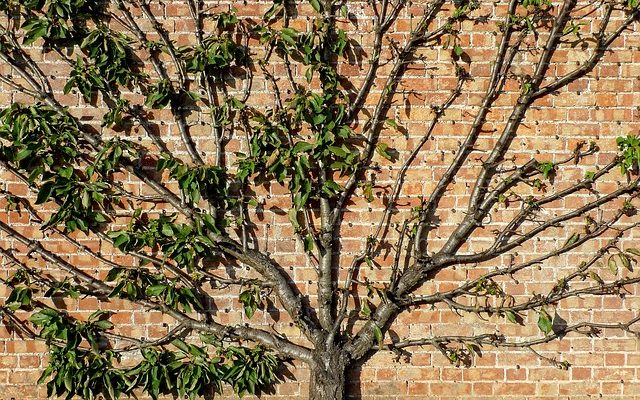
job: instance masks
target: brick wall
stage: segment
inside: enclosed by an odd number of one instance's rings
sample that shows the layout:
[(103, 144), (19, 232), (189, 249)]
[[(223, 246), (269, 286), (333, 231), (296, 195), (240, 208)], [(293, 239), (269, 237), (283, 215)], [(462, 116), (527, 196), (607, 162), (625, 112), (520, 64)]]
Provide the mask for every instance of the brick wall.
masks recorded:
[[(640, 360), (638, 342), (633, 335), (607, 328), (597, 338), (574, 334), (535, 348), (542, 356), (572, 363), (570, 370), (560, 370), (526, 349), (496, 349), (485, 346), (469, 367), (453, 365), (439, 350), (428, 347), (411, 349), (411, 356), (399, 356), (389, 351), (380, 351), (349, 372), (349, 394), (362, 399), (459, 398), (636, 398), (640, 392)], [(603, 151), (576, 164), (560, 168), (549, 191), (561, 190), (615, 157), (615, 137), (638, 133), (640, 122), (640, 36), (637, 23), (617, 39), (591, 74), (532, 104), (508, 153), (506, 166), (520, 165), (533, 157), (542, 161), (559, 161), (571, 155), (578, 141), (596, 141)], [(393, 129), (383, 131), (382, 140), (399, 153), (395, 163), (376, 157), (380, 168), (374, 189), (375, 201), (367, 203), (359, 190), (349, 207), (341, 234), (340, 266), (345, 270), (384, 213), (385, 201), (401, 165), (424, 134), (433, 116), (432, 106), (442, 104), (457, 84), (450, 49), (437, 44), (418, 50), (419, 59), (408, 67), (389, 113), (407, 130), (403, 133)], [(423, 196), (428, 196), (463, 141), (481, 104), (499, 39), (496, 24), (504, 15), (507, 1), (483, 1), (477, 15), (489, 15), (487, 22), (465, 23), (459, 41), (472, 63), (461, 62), (472, 77), (445, 114), (409, 170), (387, 238), (388, 243), (395, 243), (396, 227)], [(505, 88), (484, 126), (474, 152), (442, 200), (438, 213), (439, 227), (430, 233), (428, 241), (431, 251), (442, 245), (462, 218), (482, 159), (491, 150), (521, 91), (519, 77), (531, 73), (539, 55), (534, 48), (546, 39), (544, 31), (537, 40), (531, 36), (525, 42), (533, 51), (518, 53)], [(258, 245), (285, 267), (301, 290), (315, 300), (316, 273), (303, 254), (285, 214), (291, 203), (286, 189), (275, 184), (255, 188), (257, 198), (265, 203), (263, 211), (252, 213)], [(532, 312), (521, 327), (496, 316), (458, 315), (445, 306), (417, 309), (399, 316), (388, 332), (388, 338), (478, 334), (497, 331), (515, 339), (541, 336)], [(21, 338), (2, 324), (0, 330), (0, 400), (45, 398), (46, 387), (34, 385), (47, 359), (45, 344)], [(447, 290), (502, 265), (530, 260), (564, 243), (575, 232), (583, 228), (583, 219), (576, 219), (561, 227), (546, 230), (539, 238), (492, 262), (443, 270), (418, 291), (423, 294)], [(609, 231), (599, 239), (498, 281), (505, 291), (518, 299), (549, 292), (558, 280), (614, 236)], [(157, 337), (167, 332), (172, 320), (158, 313), (138, 309), (123, 300), (104, 301), (89, 298), (55, 304), (82, 318), (99, 308), (116, 311), (111, 319), (123, 333), (138, 337)], [(633, 319), (640, 304), (639, 288), (630, 286), (624, 296), (584, 297), (563, 300), (554, 311), (570, 324), (582, 321), (613, 323)], [(54, 233), (43, 234), (31, 215), (24, 211), (0, 211), (0, 219), (88, 272), (102, 274), (110, 269)], [(342, 63), (338, 69), (348, 83), (358, 88), (366, 73), (372, 42), (371, 8), (363, 1), (347, 1), (347, 7), (357, 24), (345, 20), (338, 23), (362, 46), (353, 62)], [(57, 98), (84, 122), (99, 128), (102, 110), (85, 105), (78, 93), (61, 94), (68, 68), (54, 52), (43, 54), (32, 48), (31, 55), (49, 78)], [(545, 82), (552, 82), (587, 59), (594, 44), (570, 34), (554, 55)], [(192, 43), (191, 19), (181, 0), (152, 4), (178, 44)], [(483, 229), (477, 230), (460, 251), (480, 251), (492, 244), (492, 230), (505, 225), (519, 210), (519, 205), (501, 204)], [(288, 367), (292, 375), (267, 398), (303, 398), (307, 396), (309, 373), (302, 364)], [(169, 110), (158, 110), (152, 114), (169, 149), (186, 159), (186, 153)], [(258, 311), (250, 322), (260, 321), (293, 339), (304, 341), (284, 312), (276, 312), (277, 305), (265, 312)], [(402, 45), (427, 1), (417, 0), (400, 15), (388, 37)], [(193, 113), (189, 118), (193, 140), (209, 161), (214, 149), (205, 113)], [(220, 322), (247, 323), (233, 290), (215, 298)], [(373, 266), (360, 270), (359, 279), (381, 282), (388, 278), (395, 251), (391, 249), (377, 257)], [(212, 7), (236, 7), (240, 16), (258, 18), (271, 6), (270, 2), (250, 0), (242, 2), (208, 1)], [(582, 192), (547, 206), (543, 216), (549, 218), (596, 199), (593, 194)], [(391, 44), (384, 43), (382, 59), (389, 62), (380, 68), (367, 108), (373, 107), (392, 65)], [(77, 241), (116, 262), (131, 262), (103, 242), (77, 233)], [(273, 103), (272, 91), (258, 71), (249, 103), (258, 107)], [(591, 2), (581, 1), (576, 14), (587, 14), (580, 22), (583, 38), (596, 29), (602, 17), (601, 10), (589, 14)], [(15, 249), (23, 262), (56, 275), (56, 271), (37, 257), (25, 258), (25, 248), (6, 236), (0, 236), (0, 245)], [(5, 170), (0, 188), (33, 199), (34, 193)], [(0, 105), (33, 101), (4, 84), (0, 84)], [(306, 30), (313, 22), (311, 9), (305, 2), (291, 25)], [(616, 189), (627, 178), (616, 172), (595, 187), (605, 193)], [(145, 192), (135, 177), (121, 176), (127, 189)], [(591, 215), (596, 218), (610, 216), (621, 204), (614, 203)], [(640, 231), (629, 230), (620, 245), (634, 246)], [(151, 147), (151, 141), (135, 128), (129, 138)], [(230, 141), (229, 151), (241, 150), (246, 146), (240, 138)], [(273, 65), (275, 76), (285, 79), (283, 64)], [(620, 227), (639, 221), (637, 216), (623, 217)], [(9, 66), (0, 64), (0, 74), (15, 74)], [(257, 55), (263, 51), (257, 41), (249, 45)], [(52, 212), (51, 206), (38, 209), (43, 218)], [(614, 27), (625, 15), (613, 13)], [(636, 266), (618, 274), (638, 274)], [(293, 72), (299, 78), (305, 72), (299, 65)], [(6, 262), (1, 272), (8, 273), (13, 268)], [(451, 10), (450, 3), (441, 12), (444, 17)], [(522, 192), (540, 193), (530, 188), (518, 188)], [(588, 277), (577, 286), (593, 283)], [(141, 27), (149, 28), (141, 15)], [(603, 278), (612, 279), (604, 270)]]

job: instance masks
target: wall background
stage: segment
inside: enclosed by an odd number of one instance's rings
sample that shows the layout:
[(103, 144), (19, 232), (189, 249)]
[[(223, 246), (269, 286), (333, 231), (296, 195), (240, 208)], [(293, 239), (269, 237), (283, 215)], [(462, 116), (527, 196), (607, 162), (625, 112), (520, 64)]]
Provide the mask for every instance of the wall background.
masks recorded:
[[(605, 330), (598, 339), (573, 334), (539, 348), (541, 355), (569, 361), (573, 366), (567, 371), (555, 368), (526, 350), (483, 348), (481, 357), (475, 357), (470, 368), (452, 365), (438, 350), (429, 347), (414, 349), (410, 358), (397, 360), (393, 352), (381, 351), (350, 374), (352, 397), (365, 399), (456, 398), (516, 399), (571, 398), (640, 398), (640, 351), (638, 339), (617, 330)], [(511, 147), (512, 162), (520, 164), (533, 157), (539, 160), (557, 161), (570, 155), (578, 141), (596, 141), (603, 151), (578, 165), (561, 169), (555, 178), (558, 190), (612, 159), (616, 148), (615, 137), (638, 134), (640, 124), (640, 35), (637, 23), (623, 34), (588, 78), (579, 79), (563, 90), (534, 104)], [(419, 50), (421, 58), (406, 73), (390, 115), (397, 117), (408, 134), (386, 129), (384, 141), (399, 152), (399, 160), (394, 164), (379, 158), (381, 169), (376, 182), (374, 203), (367, 203), (361, 195), (350, 207), (341, 235), (344, 267), (359, 250), (383, 212), (385, 198), (400, 166), (424, 132), (433, 115), (431, 106), (442, 102), (456, 85), (450, 50), (438, 45)], [(465, 24), (460, 43), (472, 61), (465, 65), (474, 79), (466, 83), (462, 94), (447, 112), (409, 171), (399, 204), (402, 208), (392, 223), (397, 223), (411, 206), (418, 204), (419, 196), (429, 194), (463, 140), (482, 99), (498, 41), (496, 23), (505, 11), (506, 1), (481, 1), (483, 7), (475, 14), (491, 16), (486, 23)], [(302, 291), (315, 292), (315, 272), (306, 262), (285, 213), (289, 203), (287, 189), (275, 185), (257, 188), (256, 195), (266, 203), (263, 211), (252, 216), (260, 245), (290, 271)], [(437, 249), (461, 219), (481, 158), (495, 142), (495, 131), (503, 127), (521, 87), (518, 76), (510, 78), (484, 128), (476, 150), (444, 198), (438, 214), (440, 225), (429, 237), (430, 248)], [(400, 337), (451, 334), (476, 334), (496, 330), (511, 337), (540, 335), (533, 314), (524, 326), (517, 326), (495, 317), (484, 320), (471, 315), (459, 316), (446, 308), (422, 309), (398, 317), (389, 334)], [(45, 361), (45, 344), (22, 339), (0, 324), (0, 400), (45, 398), (47, 387), (35, 385)], [(613, 322), (631, 319), (640, 309), (640, 289), (632, 287), (624, 297), (584, 298), (562, 301), (556, 312), (568, 322), (587, 321)], [(90, 298), (63, 302), (73, 315), (87, 315), (97, 308), (117, 311), (111, 320), (134, 336), (155, 337), (166, 332), (171, 322), (155, 312), (134, 309), (122, 300), (100, 301)], [(548, 292), (558, 279), (612, 236), (605, 236), (592, 246), (584, 246), (567, 256), (557, 257), (501, 283), (507, 292), (519, 298)], [(58, 99), (85, 123), (99, 127), (103, 111), (84, 104), (79, 93), (61, 94), (68, 68), (52, 53), (42, 54), (33, 48), (32, 55), (50, 78)], [(368, 51), (371, 47), (371, 12), (366, 2), (348, 1), (348, 8), (358, 22), (340, 21), (366, 53), (361, 61), (339, 66), (344, 79), (358, 88), (366, 72)], [(182, 1), (165, 1), (152, 4), (179, 45), (192, 41), (190, 17)], [(551, 230), (501, 261), (503, 265), (528, 259), (563, 242), (584, 223), (577, 219), (566, 227)], [(568, 72), (589, 56), (589, 44), (576, 43), (574, 37), (555, 52), (547, 82)], [(442, 271), (421, 290), (425, 293), (450, 288), (497, 266), (489, 264)], [(46, 247), (89, 271), (103, 273), (109, 270), (53, 233), (44, 239)], [(308, 373), (303, 366), (289, 367), (294, 377), (275, 387), (275, 394), (263, 398), (306, 398)], [(490, 245), (492, 225), (498, 226), (518, 211), (517, 206), (500, 206), (486, 228), (475, 234), (462, 250), (475, 251)], [(272, 5), (267, 1), (247, 0), (243, 2), (207, 1), (208, 6), (237, 8), (239, 16), (258, 18)], [(391, 37), (402, 44), (426, 1), (416, 0), (393, 26)], [(0, 218), (32, 238), (44, 238), (28, 213), (0, 211)], [(208, 158), (214, 152), (205, 115), (193, 113), (191, 130), (198, 146)], [(170, 148), (186, 156), (168, 110), (152, 111)], [(215, 299), (221, 322), (244, 322), (235, 292)], [(290, 338), (300, 337), (284, 314), (258, 312), (254, 319), (276, 327)], [(531, 39), (532, 52), (518, 55), (511, 72), (521, 76), (530, 72), (537, 56), (534, 47), (546, 38), (542, 34), (538, 41)], [(360, 279), (383, 280), (394, 255), (390, 252), (378, 258), (374, 267), (360, 272)], [(546, 214), (552, 216), (594, 199), (586, 192), (547, 207)], [(257, 106), (272, 103), (270, 88), (258, 74), (250, 102)], [(0, 170), (0, 188), (20, 195), (34, 196), (24, 185)], [(106, 244), (77, 234), (79, 241), (117, 261), (127, 261)], [(599, 23), (600, 12), (588, 13), (591, 2), (581, 1), (583, 14), (581, 31), (586, 35)], [(33, 101), (0, 83), (0, 106)], [(310, 8), (304, 3), (292, 25), (301, 30), (311, 26)], [(627, 179), (616, 171), (598, 188), (609, 192)], [(381, 67), (371, 103), (382, 89), (389, 66)], [(627, 233), (624, 246), (637, 246), (639, 229)], [(1, 246), (25, 251), (19, 244), (0, 235)], [(49, 268), (42, 260), (20, 257), (31, 266)], [(132, 191), (141, 187), (132, 177), (121, 177)], [(150, 141), (134, 130), (130, 138), (144, 144)], [(242, 141), (232, 141), (228, 149), (243, 149)], [(283, 76), (282, 65), (274, 64), (274, 75)], [(386, 43), (383, 58), (391, 57), (391, 46)], [(10, 66), (0, 65), (1, 74), (11, 74)], [(251, 44), (251, 51), (263, 51), (257, 42)], [(627, 224), (638, 220), (636, 215), (622, 221)], [(2, 275), (12, 268), (4, 263)], [(615, 211), (613, 206), (601, 212), (605, 214)], [(297, 69), (296, 76), (302, 77), (305, 70)]]

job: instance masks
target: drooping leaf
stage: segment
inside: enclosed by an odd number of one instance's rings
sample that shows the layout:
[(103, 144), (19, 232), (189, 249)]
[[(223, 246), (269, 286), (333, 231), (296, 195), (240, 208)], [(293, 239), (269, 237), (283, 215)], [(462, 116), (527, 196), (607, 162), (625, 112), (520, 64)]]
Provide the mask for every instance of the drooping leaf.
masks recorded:
[(321, 13), (321, 6), (319, 0), (309, 0), (309, 2), (314, 10), (319, 13), (320, 11)]
[(629, 258), (625, 254), (621, 252), (622, 253), (618, 253), (618, 256), (622, 264), (627, 270), (632, 271), (631, 262)]
[(567, 240), (563, 246), (563, 248), (565, 248), (574, 244), (580, 239), (581, 235), (578, 233), (573, 233)]
[(384, 339), (384, 335), (380, 327), (376, 324), (374, 324), (373, 330), (374, 336), (378, 344), (378, 347), (382, 349), (383, 347)]
[(181, 339), (175, 339), (170, 343), (182, 351), (186, 353), (189, 353), (189, 345), (188, 345)]
[(609, 269), (613, 274), (617, 274), (618, 270), (618, 267), (616, 262), (613, 256), (610, 256), (607, 263)]
[(539, 314), (537, 324), (539, 328), (545, 335), (549, 334), (552, 330), (552, 322), (551, 318), (547, 312), (543, 309), (542, 308)]
[(393, 159), (392, 155), (389, 152), (389, 146), (385, 143), (379, 143), (376, 147), (376, 152), (381, 156), (387, 160), (392, 161)]
[(506, 312), (505, 310), (505, 315), (508, 321), (509, 321), (512, 323), (516, 324), (518, 323), (516, 315), (513, 311), (509, 310), (507, 310)]

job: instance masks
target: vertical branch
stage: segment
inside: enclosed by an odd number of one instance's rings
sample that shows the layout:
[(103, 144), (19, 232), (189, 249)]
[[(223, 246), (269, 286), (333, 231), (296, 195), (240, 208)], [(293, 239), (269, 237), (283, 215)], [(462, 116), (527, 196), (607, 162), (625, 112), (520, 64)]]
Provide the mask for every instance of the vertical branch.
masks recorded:
[[(201, 87), (203, 85), (208, 99), (211, 122), (211, 130), (216, 146), (214, 165), (218, 167), (222, 168), (224, 163), (224, 144), (225, 146), (223, 127), (218, 125), (215, 121), (214, 108), (219, 105), (218, 97), (216, 93), (215, 86), (216, 76), (205, 72), (200, 75)], [(187, 1), (192, 19), (195, 25), (195, 31), (197, 44), (204, 48), (203, 23), (203, 13), (201, 0), (189, 0)], [(222, 76), (220, 84), (224, 89), (225, 82)]]
[[(329, 199), (325, 197), (320, 197), (320, 217), (321, 221), (320, 238), (320, 242), (322, 246), (320, 250), (320, 260), (318, 268), (318, 313), (321, 324), (326, 331), (330, 330), (334, 322), (334, 312), (333, 310), (335, 301), (334, 294), (333, 268), (334, 236), (333, 230), (330, 223), (331, 217), (331, 209)], [(326, 168), (323, 163), (319, 163), (321, 182), (326, 180)]]
[[(334, 277), (334, 247), (335, 236), (331, 224), (332, 212), (329, 198), (321, 193), (319, 201), (320, 205), (320, 235), (319, 239), (321, 246), (319, 250), (318, 281), (318, 318), (323, 329), (327, 332), (331, 330), (334, 323), (335, 314)], [(332, 60), (331, 43), (335, 34), (335, 12), (332, 0), (323, 0), (322, 5), (322, 17), (325, 25), (324, 40), (321, 57), (323, 63), (329, 66)], [(324, 186), (332, 172), (322, 159), (318, 159), (318, 180), (320, 187)], [(324, 82), (321, 82), (323, 92), (325, 89)]]
[(387, 78), (381, 95), (375, 107), (373, 115), (367, 124), (366, 146), (363, 152), (362, 160), (345, 185), (332, 211), (332, 225), (334, 229), (338, 228), (343, 206), (352, 195), (363, 173), (370, 163), (376, 147), (378, 136), (382, 128), (384, 118), (399, 81), (408, 63), (418, 47), (422, 44), (438, 37), (446, 30), (443, 26), (429, 33), (427, 31), (429, 25), (435, 18), (437, 13), (444, 4), (445, 0), (435, 0), (419, 22), (416, 28), (411, 34), (407, 43), (397, 56), (395, 63)]
[[(347, 276), (344, 284), (341, 308), (328, 341), (331, 341), (337, 332), (339, 326), (347, 315), (346, 311), (349, 295), (350, 288), (356, 272), (361, 264), (365, 261), (367, 257), (372, 258), (375, 253), (379, 250), (381, 242), (378, 239), (384, 228), (388, 227), (388, 223), (395, 203), (399, 195), (405, 174), (411, 164), (424, 145), (430, 137), (435, 127), (446, 110), (462, 92), (462, 87), (465, 81), (465, 77), (459, 77), (458, 85), (452, 92), (447, 100), (439, 107), (435, 110), (435, 114), (420, 142), (416, 146), (399, 171), (393, 186), (391, 195), (388, 204), (382, 217), (378, 223), (374, 235), (367, 240), (367, 245), (363, 252), (354, 259), (347, 272)], [(394, 289), (398, 277), (399, 261), (402, 251), (402, 245), (409, 221), (405, 221), (399, 239), (394, 263), (393, 276), (390, 282), (390, 287)]]
[(510, 44), (513, 31), (513, 24), (510, 17), (515, 13), (519, 0), (511, 0), (508, 9), (503, 25), (505, 30), (494, 63), (489, 83), (480, 110), (475, 118), (470, 131), (447, 170), (438, 182), (428, 200), (424, 209), (420, 212), (418, 229), (414, 243), (414, 252), (420, 258), (424, 250), (421, 247), (428, 229), (428, 220), (435, 211), (440, 200), (459, 169), (463, 165), (474, 145), (493, 103), (498, 96), (505, 81), (509, 67), (518, 50), (520, 44), (526, 34), (521, 34), (519, 40), (514, 44)]
[(362, 84), (357, 93), (355, 98), (351, 104), (345, 119), (347, 121), (352, 121), (360, 110), (369, 94), (375, 80), (377, 72), (380, 66), (380, 60), (382, 47), (384, 36), (397, 18), (400, 12), (405, 7), (406, 0), (399, 0), (388, 17), (384, 11), (381, 15), (378, 11), (374, 1), (372, 7), (375, 11), (374, 25), (373, 29), (374, 39), (373, 49), (369, 61), (369, 67)]
[[(488, 158), (483, 164), (483, 167), (478, 176), (470, 197), (467, 215), (463, 221), (452, 234), (447, 242), (439, 252), (439, 254), (451, 254), (461, 245), (471, 231), (480, 224), (483, 214), (479, 207), (485, 195), (489, 181), (494, 176), (500, 161), (508, 149), (523, 119), (533, 100), (534, 91), (524, 91), (520, 96), (501, 135)], [(555, 20), (549, 36), (530, 83), (533, 88), (537, 88), (543, 80), (548, 69), (550, 60), (557, 48), (559, 41), (570, 18), (570, 14), (578, 0), (565, 0)]]
[(381, 233), (383, 228), (391, 217), (391, 213), (400, 193), (406, 172), (421, 150), (431, 136), (435, 128), (447, 109), (452, 105), (455, 100), (462, 92), (462, 88), (466, 78), (465, 76), (459, 76), (457, 85), (445, 102), (440, 106), (434, 106), (434, 116), (427, 128), (426, 132), (414, 148), (405, 162), (400, 169), (397, 176), (391, 191), (391, 195), (389, 198), (389, 202), (377, 227), (373, 237), (376, 241)]
[[(182, 140), (192, 161), (199, 166), (204, 165), (204, 162), (197, 151), (190, 135), (182, 103), (178, 97), (183, 93), (187, 92), (187, 85), (188, 77), (184, 69), (184, 65), (178, 56), (177, 52), (166, 31), (159, 21), (155, 17), (149, 8), (147, 0), (141, 0), (136, 2), (151, 24), (163, 43), (177, 71), (179, 88), (176, 92), (166, 69), (157, 56), (152, 54), (151, 59), (154, 67), (163, 80), (169, 82), (172, 92), (170, 102), (170, 106)], [(124, 4), (122, 0), (116, 0), (118, 7), (123, 13), (129, 25), (134, 28), (138, 39), (142, 44), (146, 44), (148, 41), (145, 34), (138, 25), (128, 9)]]

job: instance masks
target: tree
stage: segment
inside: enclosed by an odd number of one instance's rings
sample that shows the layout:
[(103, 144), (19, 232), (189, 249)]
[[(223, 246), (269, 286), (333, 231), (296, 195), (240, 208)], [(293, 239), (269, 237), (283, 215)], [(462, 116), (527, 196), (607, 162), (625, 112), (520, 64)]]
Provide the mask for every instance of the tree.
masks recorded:
[[(2, 319), (20, 335), (47, 342), (50, 360), (40, 379), (51, 395), (118, 398), (139, 389), (155, 398), (169, 392), (193, 398), (230, 384), (238, 394), (259, 392), (276, 383), (281, 362), (292, 359), (307, 364), (311, 371), (310, 399), (343, 399), (347, 369), (382, 349), (404, 355), (413, 346), (433, 346), (454, 363), (466, 363), (484, 347), (529, 349), (558, 368), (569, 368), (569, 363), (537, 352), (535, 347), (570, 334), (595, 335), (608, 328), (632, 332), (639, 315), (614, 323), (587, 321), (567, 324), (553, 308), (566, 299), (588, 296), (620, 296), (640, 279), (630, 273), (640, 252), (623, 241), (638, 223), (631, 220), (639, 190), (640, 138), (620, 135), (617, 154), (607, 159), (596, 143), (579, 142), (563, 156), (548, 158), (517, 154), (515, 139), (529, 111), (595, 71), (612, 46), (640, 17), (639, 1), (514, 0), (486, 8), (480, 1), (424, 1), (387, 0), (358, 4), (339, 0), (273, 1), (259, 20), (232, 8), (209, 7), (199, 0), (178, 3), (189, 14), (181, 20), (192, 30), (188, 39), (169, 28), (158, 3), (142, 0), (12, 0), (0, 2), (5, 17), (0, 30), (1, 82), (25, 101), (14, 101), (0, 112), (0, 164), (7, 175), (30, 189), (23, 193), (9, 185), (2, 191), (8, 211), (26, 213), (43, 235), (0, 222), (4, 240), (0, 252), (13, 273), (1, 282), (11, 290), (2, 307)], [(495, 332), (400, 338), (390, 330), (395, 318), (423, 306), (448, 308), (461, 316), (468, 314), (539, 328), (536, 337), (512, 338)], [(427, 193), (409, 200), (404, 189), (407, 174), (464, 96), (472, 91), (482, 98), (454, 127), (464, 131), (459, 144)], [(430, 97), (429, 123), (410, 133), (397, 112), (410, 110), (411, 99), (424, 93), (402, 84), (412, 68), (429, 68), (423, 50), (436, 48), (450, 55), (451, 86), (444, 98)], [(87, 298), (159, 312), (172, 322), (166, 334), (152, 338), (137, 338), (111, 321), (112, 311), (98, 310), (89, 315), (64, 311), (59, 300)], [(311, 286), (295, 285), (295, 265), (257, 240), (261, 217), (271, 207), (286, 218), (318, 281)], [(349, 249), (342, 234), (353, 208), (364, 199), (383, 211), (357, 253)], [(473, 49), (463, 38), (478, 25), (495, 29), (497, 46), (487, 73), (473, 72)], [(573, 254), (544, 293), (510, 293), (525, 273)], [(444, 203), (470, 170), (472, 178), (453, 229), (437, 240)], [(288, 338), (277, 327), (251, 318), (260, 310), (277, 310), (300, 331), (302, 338)], [(237, 292), (247, 323), (227, 323), (218, 315), (220, 298)], [(55, 236), (92, 258), (89, 266), (58, 255), (49, 244)], [(476, 272), (452, 287), (431, 286), (440, 272), (457, 268)], [(547, 234), (568, 240), (525, 257), (517, 251)], [(573, 65), (561, 59), (560, 51), (581, 46), (587, 57)], [(40, 68), (44, 55), (69, 76), (61, 79)], [(402, 15), (411, 15), (409, 34), (393, 34), (394, 26)], [(505, 96), (509, 109), (505, 121), (489, 120)], [(276, 205), (260, 194), (269, 186), (285, 193)], [(407, 152), (396, 151), (386, 138), (409, 137)], [(367, 72), (356, 80), (342, 69), (359, 62)], [(370, 33), (359, 39), (353, 32), (359, 24), (372, 24)], [(135, 366), (120, 363), (124, 353), (139, 355)], [(101, 117), (99, 127), (82, 117), (84, 112)], [(82, 98), (82, 108), (67, 107), (73, 96)], [(389, 166), (392, 184), (380, 185)], [(582, 174), (571, 181), (559, 179), (578, 170)], [(490, 126), (491, 147), (482, 148)], [(381, 272), (369, 279), (363, 268)], [(133, 138), (139, 133), (146, 138), (138, 144)]]

